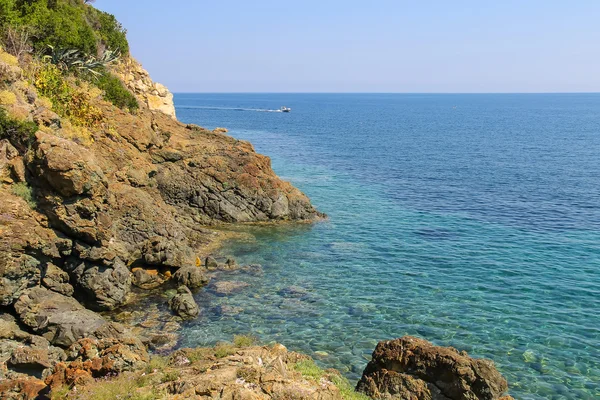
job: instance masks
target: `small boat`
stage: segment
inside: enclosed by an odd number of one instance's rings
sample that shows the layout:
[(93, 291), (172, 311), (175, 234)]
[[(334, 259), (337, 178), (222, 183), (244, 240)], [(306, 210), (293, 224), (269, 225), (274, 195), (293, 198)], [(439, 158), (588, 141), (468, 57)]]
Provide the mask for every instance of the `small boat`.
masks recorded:
[(280, 109), (281, 112), (291, 112), (291, 108), (290, 108), (283, 106)]

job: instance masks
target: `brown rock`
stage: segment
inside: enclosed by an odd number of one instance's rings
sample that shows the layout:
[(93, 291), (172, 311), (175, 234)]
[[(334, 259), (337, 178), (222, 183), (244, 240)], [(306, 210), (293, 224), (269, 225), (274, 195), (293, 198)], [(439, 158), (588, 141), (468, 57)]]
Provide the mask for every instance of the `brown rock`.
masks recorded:
[(205, 259), (205, 263), (204, 264), (206, 269), (209, 270), (214, 270), (218, 269), (218, 263), (216, 259), (210, 256)]
[(157, 236), (148, 240), (144, 245), (142, 249), (142, 259), (145, 264), (152, 265), (179, 268), (183, 266), (192, 266), (193, 264), (194, 256), (190, 248), (180, 241), (178, 242), (162, 237)]
[(34, 378), (21, 378), (19, 379), (13, 379), (0, 381), (0, 393), (2, 400), (32, 400), (37, 399), (48, 392), (46, 384), (41, 380)]
[(191, 292), (186, 286), (180, 286), (177, 290), (177, 294), (169, 300), (169, 306), (174, 313), (185, 319), (192, 319), (198, 316), (200, 312), (199, 308), (195, 301)]
[(439, 399), (464, 400), (498, 400), (508, 388), (507, 382), (496, 369), (490, 360), (469, 358), (465, 353), (460, 353), (454, 348), (435, 346), (424, 340), (408, 336), (396, 340), (380, 342), (373, 353), (372, 359), (364, 370), (362, 377), (357, 386), (357, 390), (373, 398), (431, 400)]
[(193, 266), (189, 266), (178, 269), (173, 276), (173, 278), (177, 284), (186, 286), (191, 289), (200, 287), (205, 285), (209, 282), (209, 278), (204, 274), (203, 270), (197, 267)]
[(36, 176), (43, 179), (61, 196), (68, 197), (79, 195), (88, 195), (105, 192), (108, 184), (102, 170), (98, 165), (93, 154), (88, 150), (72, 141), (39, 131), (36, 135), (36, 140), (33, 147), (33, 160), (28, 164), (31, 171)]
[(64, 347), (68, 347), (81, 338), (93, 335), (98, 330), (108, 324), (101, 316), (85, 308), (74, 299), (39, 287), (26, 290), (14, 305), (17, 314), (21, 322), (37, 333), (42, 335), (53, 344)]
[(74, 291), (73, 287), (69, 282), (69, 275), (64, 271), (52, 263), (47, 263), (42, 281), (44, 286), (51, 290), (64, 295), (69, 296), (73, 295)]
[(19, 347), (13, 351), (11, 358), (7, 361), (9, 366), (25, 369), (37, 369), (42, 370), (51, 366), (49, 359), (47, 350), (39, 348), (23, 347)]
[(148, 290), (156, 288), (163, 284), (166, 281), (158, 275), (158, 271), (154, 270), (148, 270), (141, 268), (136, 268), (131, 272), (133, 272), (132, 283), (136, 286), (140, 288)]

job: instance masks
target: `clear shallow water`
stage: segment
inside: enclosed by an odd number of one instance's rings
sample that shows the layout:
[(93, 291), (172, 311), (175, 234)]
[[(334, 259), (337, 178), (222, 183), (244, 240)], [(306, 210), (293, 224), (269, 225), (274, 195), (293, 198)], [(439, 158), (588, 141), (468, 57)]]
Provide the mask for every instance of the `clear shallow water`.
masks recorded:
[[(251, 141), (257, 150), (272, 157), (274, 171), (307, 193), (317, 207), (329, 215), (328, 221), (312, 225), (248, 228), (254, 239), (229, 243), (223, 251), (244, 263), (261, 263), (263, 274), (225, 273), (218, 279), (244, 281), (251, 285), (232, 296), (220, 297), (210, 288), (196, 295), (205, 311), (201, 318), (184, 326), (184, 345), (204, 345), (231, 338), (234, 333), (254, 333), (265, 342), (274, 340), (313, 355), (322, 366), (339, 368), (353, 379), (358, 378), (377, 341), (409, 334), (468, 351), (471, 355), (492, 358), (511, 385), (510, 393), (518, 399), (586, 399), (600, 397), (600, 95), (470, 95), (176, 94), (178, 119), (211, 128), (224, 125), (234, 137)], [(278, 109), (282, 104), (292, 108), (291, 114), (259, 112)], [(230, 306), (229, 314), (218, 306)]]

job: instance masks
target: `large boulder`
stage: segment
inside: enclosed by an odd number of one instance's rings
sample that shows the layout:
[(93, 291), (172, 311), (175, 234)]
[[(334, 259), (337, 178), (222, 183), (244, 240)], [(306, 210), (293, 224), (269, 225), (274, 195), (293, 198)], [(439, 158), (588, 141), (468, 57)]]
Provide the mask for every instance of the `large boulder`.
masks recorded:
[(85, 308), (74, 299), (41, 287), (37, 287), (26, 290), (13, 305), (20, 321), (36, 333), (41, 335), (54, 345), (68, 347), (79, 339), (94, 335), (96, 331), (106, 327), (108, 322), (98, 314)]
[(108, 185), (107, 181), (92, 152), (70, 140), (61, 138), (38, 130), (32, 151), (32, 158), (28, 166), (31, 172), (49, 184), (55, 192), (64, 197), (68, 197), (84, 195), (89, 196), (96, 194), (104, 194)]
[(186, 286), (180, 286), (177, 290), (177, 294), (169, 300), (169, 306), (174, 313), (185, 319), (192, 319), (198, 316), (200, 312), (199, 308), (195, 301), (191, 292)]
[(498, 400), (508, 388), (507, 382), (494, 366), (492, 361), (484, 359), (475, 359), (468, 356), (466, 352), (460, 352), (450, 347), (438, 347), (424, 340), (408, 336), (399, 339), (380, 342), (373, 353), (372, 358), (365, 369), (356, 390), (376, 399), (455, 400)]
[(209, 282), (209, 278), (206, 275), (201, 268), (193, 266), (188, 266), (178, 269), (173, 276), (174, 281), (179, 285), (184, 285), (191, 289), (200, 287), (205, 285)]
[(187, 265), (193, 265), (194, 256), (191, 250), (184, 242), (171, 240), (160, 236), (156, 236), (146, 241), (146, 242), (142, 248), (142, 259), (144, 263), (150, 265), (163, 266), (177, 268)]
[(131, 288), (131, 273), (124, 263), (118, 257), (108, 263), (109, 265), (85, 261), (73, 258), (67, 262), (67, 266), (79, 292), (88, 306), (95, 310), (111, 310), (125, 303)]

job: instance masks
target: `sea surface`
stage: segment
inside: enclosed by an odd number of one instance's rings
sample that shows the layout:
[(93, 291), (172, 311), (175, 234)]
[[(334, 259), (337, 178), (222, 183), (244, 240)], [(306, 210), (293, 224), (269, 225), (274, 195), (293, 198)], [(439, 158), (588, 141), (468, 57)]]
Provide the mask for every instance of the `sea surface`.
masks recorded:
[[(205, 310), (199, 319), (184, 326), (183, 345), (207, 345), (232, 338), (233, 334), (255, 334), (264, 343), (275, 341), (313, 356), (321, 366), (338, 368), (352, 380), (358, 379), (378, 341), (412, 334), (442, 345), (468, 351), (471, 356), (491, 358), (510, 383), (510, 393), (518, 399), (600, 399), (600, 94), (520, 94), (476, 95), (406, 94), (176, 94), (175, 101), (179, 120), (209, 128), (226, 127), (234, 138), (251, 141), (258, 152), (271, 156), (274, 172), (303, 190), (329, 219), (318, 224), (239, 228), (251, 237), (227, 243), (222, 255), (234, 255), (241, 264), (261, 264), (260, 271), (224, 273), (217, 279), (247, 282), (249, 286), (234, 294), (221, 298), (210, 286), (195, 296)], [(275, 112), (281, 105), (293, 108), (291, 113)]]

